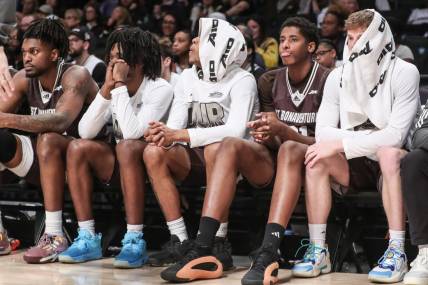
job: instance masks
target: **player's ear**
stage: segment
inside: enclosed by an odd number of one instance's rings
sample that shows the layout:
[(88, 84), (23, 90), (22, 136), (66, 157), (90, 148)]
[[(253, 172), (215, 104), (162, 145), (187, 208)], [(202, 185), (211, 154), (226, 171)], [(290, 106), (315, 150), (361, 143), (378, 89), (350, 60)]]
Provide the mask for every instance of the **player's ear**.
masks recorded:
[(307, 48), (308, 52), (312, 54), (314, 53), (316, 49), (316, 45), (315, 42), (309, 42), (307, 46)]
[(59, 50), (58, 49), (54, 49), (51, 51), (51, 55), (50, 58), (51, 56), (50, 60), (54, 62), (57, 61), (60, 56)]

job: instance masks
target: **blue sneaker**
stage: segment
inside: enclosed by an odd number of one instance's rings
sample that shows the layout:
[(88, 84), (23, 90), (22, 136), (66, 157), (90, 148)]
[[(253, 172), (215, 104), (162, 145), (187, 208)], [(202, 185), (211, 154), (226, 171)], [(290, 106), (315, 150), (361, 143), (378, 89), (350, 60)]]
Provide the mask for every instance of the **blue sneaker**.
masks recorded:
[(127, 232), (124, 237), (122, 241), (122, 249), (118, 256), (116, 256), (114, 263), (114, 267), (119, 268), (136, 268), (140, 267), (147, 262), (148, 258), (146, 250), (146, 243), (143, 237), (143, 233), (139, 232)]
[[(296, 254), (302, 249), (307, 247), (306, 251), (302, 260), (297, 263), (293, 266), (292, 271), (293, 276), (298, 277), (316, 277), (322, 274), (326, 274), (331, 272), (331, 265), (329, 252), (327, 247), (321, 247), (316, 245), (312, 243), (307, 240), (302, 240), (301, 245)], [(307, 243), (304, 242), (307, 241)]]
[(389, 246), (382, 257), (378, 260), (378, 265), (369, 272), (368, 279), (373, 282), (384, 283), (390, 283), (401, 282), (408, 270), (407, 263), (407, 258), (404, 252), (397, 248), (393, 246)]
[(101, 239), (101, 234), (92, 235), (89, 231), (82, 229), (78, 229), (78, 236), (73, 242), (71, 246), (65, 251), (59, 255), (59, 261), (63, 263), (80, 263), (92, 260), (100, 259), (102, 258)]

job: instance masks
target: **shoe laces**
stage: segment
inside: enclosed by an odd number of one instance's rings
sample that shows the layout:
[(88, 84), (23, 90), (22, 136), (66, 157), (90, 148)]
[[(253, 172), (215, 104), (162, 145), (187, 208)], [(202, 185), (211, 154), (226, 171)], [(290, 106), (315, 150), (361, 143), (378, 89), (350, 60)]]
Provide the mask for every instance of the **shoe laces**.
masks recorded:
[(394, 271), (398, 264), (399, 259), (406, 254), (399, 249), (393, 246), (389, 246), (388, 248), (383, 255), (378, 261), (378, 266), (381, 268), (385, 269), (389, 269), (392, 271)]
[(251, 267), (257, 271), (264, 272), (264, 271), (269, 264), (278, 260), (278, 257), (272, 245), (268, 244), (269, 245), (265, 245), (259, 249), (256, 253)]
[(79, 249), (84, 249), (88, 248), (88, 242), (90, 239), (90, 233), (86, 231), (79, 229), (78, 232), (78, 236), (75, 238), (71, 247), (76, 247)]
[(428, 248), (422, 248), (424, 249), (420, 249), (418, 254), (416, 258), (411, 263), (411, 267), (415, 269), (422, 268), (426, 270), (428, 262)]
[(297, 257), (298, 253), (305, 248), (306, 248), (306, 250), (302, 260), (303, 263), (310, 262), (314, 265), (315, 262), (322, 253), (322, 252), (327, 250), (323, 247), (318, 246), (311, 242), (307, 239), (303, 239), (301, 242), (301, 245), (294, 256)]
[(42, 235), (38, 242), (36, 247), (45, 248), (43, 247), (50, 246), (52, 244), (53, 240), (53, 236), (50, 236), (46, 233)]
[(200, 253), (206, 251), (203, 247), (193, 242), (191, 246), (188, 250), (184, 256), (178, 263), (181, 265), (187, 264), (189, 262), (202, 256), (204, 255)]

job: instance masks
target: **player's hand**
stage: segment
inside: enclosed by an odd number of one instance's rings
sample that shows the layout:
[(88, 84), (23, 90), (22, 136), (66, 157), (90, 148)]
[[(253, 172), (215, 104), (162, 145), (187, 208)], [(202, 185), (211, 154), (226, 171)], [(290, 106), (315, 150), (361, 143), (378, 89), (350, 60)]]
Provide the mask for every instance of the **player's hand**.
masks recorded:
[(114, 82), (118, 82), (118, 81), (122, 82), (126, 82), (126, 80), (128, 76), (129, 70), (129, 66), (124, 60), (120, 60), (120, 61), (115, 62), (112, 74)]
[(278, 119), (275, 113), (269, 112), (263, 112), (256, 114), (257, 120), (248, 122), (247, 126), (252, 129), (250, 133), (254, 138), (258, 142), (262, 142), (279, 135), (281, 131), (288, 127)]
[(341, 145), (342, 145), (341, 141), (326, 141), (324, 142), (319, 142), (309, 146), (305, 155), (305, 165), (309, 166), (311, 168), (318, 162), (323, 159), (331, 157), (339, 153), (340, 153)]
[(105, 78), (105, 81), (100, 91), (101, 95), (108, 100), (110, 100), (111, 96), (110, 92), (115, 88), (115, 82), (113, 78), (113, 73), (114, 65), (119, 62), (124, 62), (124, 60), (120, 59), (111, 59), (107, 67)]
[(0, 95), (5, 95), (9, 97), (13, 97), (13, 92), (15, 88), (11, 75), (9, 71), (8, 61), (5, 53), (3, 47), (0, 47)]

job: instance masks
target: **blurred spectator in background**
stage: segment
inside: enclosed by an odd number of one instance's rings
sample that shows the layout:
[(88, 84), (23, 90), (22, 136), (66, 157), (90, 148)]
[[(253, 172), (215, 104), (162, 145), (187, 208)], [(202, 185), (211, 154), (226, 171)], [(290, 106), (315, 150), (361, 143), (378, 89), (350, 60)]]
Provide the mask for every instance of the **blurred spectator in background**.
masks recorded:
[(337, 52), (336, 48), (334, 44), (331, 40), (327, 39), (321, 39), (319, 43), (316, 51), (314, 55), (315, 60), (320, 64), (328, 68), (332, 69), (342, 64), (342, 61), (338, 61), (337, 58)]
[(269, 69), (274, 68), (278, 66), (279, 53), (278, 52), (278, 44), (277, 40), (271, 37), (267, 37), (265, 30), (266, 25), (265, 25), (264, 21), (261, 17), (257, 15), (252, 15), (247, 21), (247, 26), (251, 31), (253, 38), (255, 49), (263, 58), (266, 68)]
[(166, 13), (163, 17), (161, 22), (160, 33), (159, 35), (162, 37), (166, 37), (172, 40), (174, 39), (174, 36), (177, 30), (181, 28), (178, 22), (178, 20), (175, 14), (170, 13)]
[(332, 8), (326, 12), (326, 14), (321, 25), (321, 29), (320, 33), (321, 37), (330, 39), (336, 47), (337, 54), (338, 60), (342, 60), (343, 55), (343, 51), (346, 39), (346, 36), (344, 30), (345, 16), (336, 9)]
[(191, 31), (194, 31), (200, 18), (203, 17), (207, 17), (211, 14), (218, 11), (220, 8), (218, 1), (219, 0), (202, 0), (199, 2), (197, 2), (193, 5), (190, 16), (191, 24)]
[(180, 30), (175, 34), (173, 43), (172, 47), (172, 51), (175, 57), (175, 63), (176, 61), (175, 70), (177, 74), (180, 74), (185, 69), (190, 67), (189, 60), (189, 52), (191, 44), (191, 40), (192, 40), (190, 32), (187, 30)]
[[(26, 15), (33, 14), (37, 12), (38, 4), (37, 0), (21, 0), (20, 3), (20, 10), (16, 12), (16, 15), (18, 19), (19, 20)], [(9, 2), (9, 0), (8, 0), (4, 0), (2, 1)]]
[(127, 9), (129, 13), (133, 23), (137, 23), (137, 22), (139, 18), (139, 6), (136, 0), (120, 0), (118, 4), (119, 5)]
[(103, 84), (105, 79), (106, 69), (106, 64), (100, 59), (91, 53), (91, 43), (94, 41), (93, 36), (89, 30), (85, 27), (80, 27), (74, 29), (70, 32), (68, 37), (69, 43), (69, 56), (73, 59), (73, 63), (78, 65), (83, 66), (88, 70), (94, 80), (100, 88)]
[(84, 8), (84, 24), (91, 32), (97, 38), (103, 33), (104, 29), (100, 22), (100, 16), (96, 5), (92, 3), (88, 3)]
[(258, 64), (257, 62), (257, 58), (258, 54), (256, 51), (253, 39), (251, 34), (247, 32), (246, 34), (245, 32), (243, 33), (247, 48), (247, 57), (243, 64), (242, 64), (241, 68), (251, 73), (255, 77), (256, 81), (258, 80), (261, 75), (265, 72), (265, 68)]
[(122, 6), (118, 6), (113, 9), (113, 10), (111, 15), (107, 22), (107, 26), (110, 31), (114, 30), (118, 27), (128, 25), (132, 25), (132, 19), (130, 14), (128, 10)]
[(168, 44), (165, 40), (161, 40), (159, 43), (160, 46), (161, 62), (162, 67), (161, 72), (161, 77), (170, 83), (174, 89), (176, 84), (179, 77), (179, 75), (178, 74), (174, 72), (175, 67), (174, 56), (170, 45), (170, 41)]
[(28, 28), (32, 22), (38, 19), (38, 16), (35, 14), (29, 14), (31, 15), (27, 15), (22, 18), (18, 25), (19, 29), (19, 33), (20, 35), (21, 33), (20, 38), (23, 34)]
[(80, 26), (82, 22), (83, 13), (81, 9), (73, 8), (66, 10), (64, 16), (64, 21), (65, 27), (69, 30), (71, 30)]
[(8, 60), (9, 65), (10, 65), (18, 69), (22, 68), (23, 67), (21, 55), (21, 45), (20, 41), (18, 37), (18, 27), (14, 27), (9, 31), (8, 36), (8, 40), (6, 45), (5, 46), (5, 50)]
[(252, 10), (252, 4), (251, 0), (223, 0), (223, 6), (221, 10), (227, 17), (232, 19), (232, 21), (240, 16), (241, 17), (246, 16), (250, 14)]

